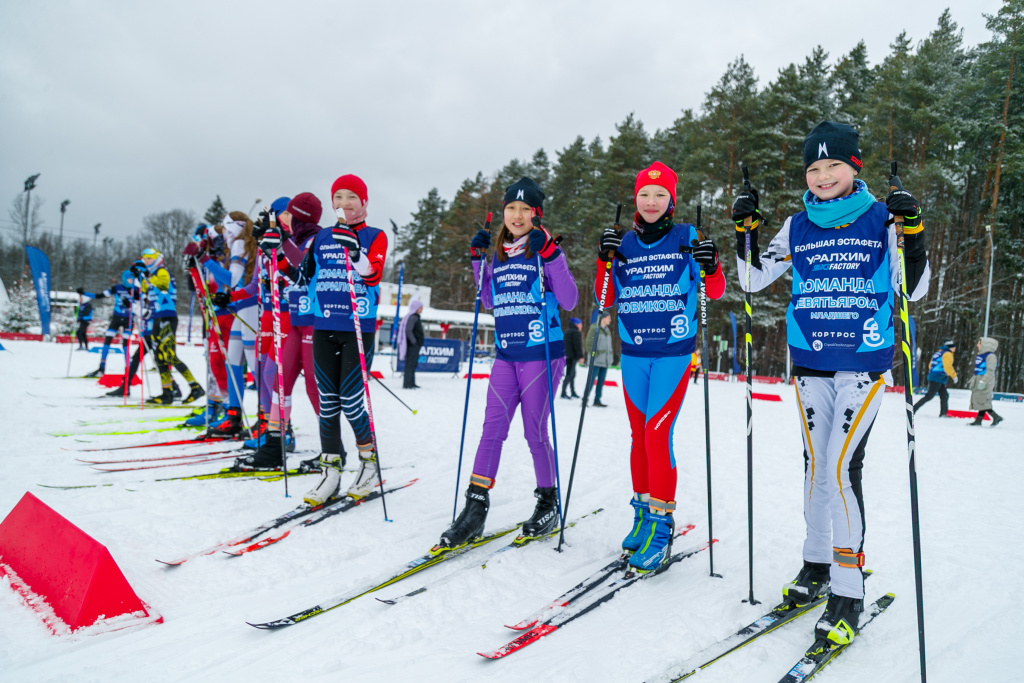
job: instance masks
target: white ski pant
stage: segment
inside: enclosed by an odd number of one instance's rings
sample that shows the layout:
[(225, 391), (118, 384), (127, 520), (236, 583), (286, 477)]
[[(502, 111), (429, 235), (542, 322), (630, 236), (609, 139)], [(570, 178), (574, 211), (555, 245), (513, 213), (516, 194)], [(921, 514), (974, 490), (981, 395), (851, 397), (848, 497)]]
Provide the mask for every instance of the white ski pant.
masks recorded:
[(243, 352), (249, 369), (253, 373), (257, 372), (257, 368), (255, 356), (255, 344), (258, 321), (258, 306), (250, 306), (238, 312), (231, 329), (228, 347), (228, 364), (238, 366), (242, 364)]
[(796, 377), (796, 392), (800, 416), (800, 425), (805, 451), (804, 514), (806, 525), (803, 559), (809, 562), (830, 564), (831, 591), (840, 596), (864, 598), (863, 581), (864, 502), (861, 481), (865, 445), (883, 398), (885, 385), (892, 383), (890, 372), (874, 380), (868, 373), (837, 372), (835, 377)]

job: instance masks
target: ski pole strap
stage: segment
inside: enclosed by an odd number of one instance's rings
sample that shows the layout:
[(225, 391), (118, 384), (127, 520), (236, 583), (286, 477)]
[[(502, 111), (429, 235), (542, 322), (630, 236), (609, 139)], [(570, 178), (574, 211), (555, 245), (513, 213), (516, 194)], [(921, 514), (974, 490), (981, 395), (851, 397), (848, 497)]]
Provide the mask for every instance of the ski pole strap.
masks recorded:
[(493, 488), (495, 479), (480, 475), (472, 474), (470, 478), (470, 483), (481, 487), (487, 489)]
[(860, 568), (864, 566), (865, 562), (865, 557), (863, 552), (854, 553), (851, 549), (833, 547), (833, 561), (837, 563), (840, 567), (849, 568)]

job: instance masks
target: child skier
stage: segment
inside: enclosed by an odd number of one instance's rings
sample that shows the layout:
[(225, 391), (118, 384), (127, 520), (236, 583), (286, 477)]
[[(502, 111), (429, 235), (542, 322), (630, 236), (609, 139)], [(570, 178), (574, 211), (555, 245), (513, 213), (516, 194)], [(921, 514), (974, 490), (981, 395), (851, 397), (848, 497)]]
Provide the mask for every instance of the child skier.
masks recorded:
[(959, 380), (954, 365), (954, 355), (957, 350), (957, 345), (954, 340), (947, 338), (931, 358), (929, 370), (927, 377), (928, 387), (927, 394), (913, 405), (914, 414), (923, 405), (938, 395), (940, 400), (940, 408), (939, 417), (946, 417), (948, 410), (948, 397), (947, 382), (951, 381), (955, 384)]
[(151, 402), (168, 405), (173, 403), (173, 383), (169, 367), (174, 366), (188, 383), (191, 390), (189, 395), (183, 399), (183, 403), (191, 403), (206, 394), (195, 380), (188, 368), (177, 356), (175, 335), (178, 321), (176, 309), (176, 282), (165, 266), (162, 255), (156, 249), (148, 248), (142, 252), (142, 267), (133, 264), (132, 271), (139, 281), (142, 294), (146, 297), (151, 312), (152, 326), (151, 336), (155, 359), (161, 380), (162, 395), (151, 398)]
[(85, 292), (83, 288), (78, 289), (79, 293), (97, 300), (107, 298), (114, 298), (114, 304), (113, 313), (104, 336), (104, 343), (101, 354), (101, 361), (98, 369), (86, 375), (88, 377), (99, 377), (104, 374), (106, 361), (112, 341), (119, 331), (122, 335), (122, 343), (127, 364), (127, 339), (131, 331), (129, 320), (132, 291), (123, 283), (131, 280), (131, 271), (123, 271), (121, 281), (115, 280), (113, 286), (96, 294)]
[(755, 191), (740, 193), (731, 211), (737, 227), (737, 265), (743, 287), (745, 262), (744, 219), (752, 218), (750, 289), (755, 292), (766, 287), (793, 266), (792, 298), (787, 312), (787, 331), (805, 452), (804, 514), (807, 528), (803, 551), (804, 564), (794, 580), (782, 588), (785, 600), (799, 606), (829, 594), (826, 610), (816, 626), (816, 638), (843, 645), (853, 639), (863, 607), (864, 511), (861, 478), (866, 442), (882, 400), (884, 387), (892, 384), (894, 290), (898, 287), (899, 267), (893, 216), (904, 216), (906, 290), (911, 301), (926, 294), (929, 276), (918, 200), (904, 190), (891, 191), (884, 202), (877, 202), (857, 175), (862, 167), (858, 132), (849, 125), (824, 121), (813, 129), (804, 140), (803, 155), (808, 190), (803, 197), (805, 210), (789, 217), (764, 252), (758, 257), (759, 198)]
[[(508, 187), (503, 198), (503, 224), (496, 238), (498, 246), (489, 262), (485, 264), (482, 259), (491, 242), (489, 233), (482, 229), (471, 239), (470, 248), (475, 281), (479, 281), (482, 270), (481, 304), (494, 310), (496, 355), (488, 388), (483, 430), (466, 496), (466, 505), (451, 527), (441, 535), (438, 551), (458, 547), (482, 535), (489, 506), (489, 491), (494, 485), (503, 447), (517, 407), (521, 405), (525, 436), (532, 455), (537, 485), (535, 496), (538, 500), (532, 517), (522, 526), (522, 536), (537, 537), (557, 529), (558, 511), (555, 463), (547, 432), (550, 401), (547, 373), (551, 372), (551, 386), (557, 386), (565, 367), (565, 350), (558, 309), (572, 310), (578, 301), (578, 291), (564, 255), (548, 232), (540, 224), (544, 194), (533, 180), (525, 176)], [(543, 260), (543, 283), (545, 306), (541, 307), (538, 256)], [(544, 325), (548, 326), (547, 341), (551, 366), (546, 363)], [(539, 319), (546, 309), (547, 320)]]
[(79, 345), (77, 351), (88, 351), (88, 342), (87, 331), (93, 317), (92, 296), (85, 296), (84, 288), (78, 288), (79, 300), (79, 305), (77, 311), (77, 315), (78, 327), (76, 331), (76, 340)]
[[(346, 494), (355, 499), (366, 497), (380, 483), (368, 412), (365, 403), (357, 335), (361, 333), (367, 369), (372, 362), (377, 310), (387, 250), (387, 237), (384, 231), (366, 224), (367, 187), (360, 177), (349, 174), (337, 178), (331, 188), (332, 202), (338, 221), (331, 230), (319, 230), (316, 224), (317, 213), (297, 202), (303, 195), (296, 196), (288, 206), (293, 231), (314, 235), (308, 251), (297, 269), (289, 269), (290, 258), (278, 266), (301, 286), (307, 286), (308, 305), (313, 315), (313, 358), (319, 397), (319, 422), (322, 454), (318, 460), (323, 474), (317, 485), (303, 497), (307, 504), (319, 505), (337, 496), (346, 455), (341, 441), (340, 416), (343, 411), (354, 432), (360, 461), (360, 470)], [(347, 272), (346, 250), (354, 271), (353, 278), (358, 310), (353, 312)], [(359, 317), (359, 330), (355, 325), (355, 315)]]
[[(599, 305), (617, 304), (623, 384), (632, 437), (630, 465), (634, 495), (630, 502), (634, 510), (634, 524), (622, 544), (632, 567), (641, 572), (656, 570), (669, 558), (673, 534), (677, 472), (672, 436), (688, 384), (692, 354), (696, 346), (698, 296), (701, 269), (705, 270), (708, 296), (716, 300), (724, 294), (725, 280), (715, 243), (690, 224), (674, 224), (677, 177), (674, 171), (659, 161), (637, 174), (634, 192), (636, 208), (632, 231), (624, 235), (609, 227), (601, 236), (595, 290)], [(611, 273), (612, 287), (606, 283), (607, 262), (618, 251)]]

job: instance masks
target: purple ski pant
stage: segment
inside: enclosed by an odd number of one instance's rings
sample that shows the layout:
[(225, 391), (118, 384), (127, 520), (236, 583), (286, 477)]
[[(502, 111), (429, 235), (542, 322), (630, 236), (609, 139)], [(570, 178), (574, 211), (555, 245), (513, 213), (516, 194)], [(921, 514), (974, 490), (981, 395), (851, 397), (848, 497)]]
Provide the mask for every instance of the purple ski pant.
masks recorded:
[[(493, 480), (499, 467), (503, 443), (506, 439), (517, 407), (521, 405), (525, 437), (533, 458), (537, 485), (542, 488), (555, 486), (555, 461), (548, 434), (549, 397), (546, 361), (529, 361), (511, 362), (498, 359), (493, 364), (487, 395), (483, 432), (474, 463), (473, 474)], [(552, 386), (558, 386), (565, 368), (565, 357), (551, 361)]]

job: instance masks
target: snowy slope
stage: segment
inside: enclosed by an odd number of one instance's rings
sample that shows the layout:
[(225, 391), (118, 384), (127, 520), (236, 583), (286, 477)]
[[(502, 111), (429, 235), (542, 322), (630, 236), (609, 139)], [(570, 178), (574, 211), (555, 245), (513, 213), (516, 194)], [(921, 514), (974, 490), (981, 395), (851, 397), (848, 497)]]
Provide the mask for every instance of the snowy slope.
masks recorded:
[[(724, 579), (709, 578), (706, 552), (632, 589), (559, 632), (503, 660), (490, 662), (475, 655), (515, 637), (501, 625), (520, 619), (612, 558), (630, 524), (629, 437), (621, 389), (606, 389), (607, 409), (588, 409), (569, 517), (603, 506), (606, 511), (566, 532), (569, 545), (560, 555), (544, 544), (505, 554), (484, 569), (467, 569), (456, 579), (400, 605), (386, 606), (369, 597), (278, 633), (253, 630), (244, 621), (278, 618), (398, 568), (430, 547), (451, 519), (465, 381), (420, 373), (418, 392), (401, 391), (399, 377), (385, 382), (420, 412), (414, 416), (376, 385), (372, 390), (385, 476), (393, 482), (419, 476), (419, 483), (388, 498), (389, 523), (378, 501), (299, 532), (275, 546), (237, 559), (215, 554), (172, 569), (153, 561), (199, 549), (295, 506), (311, 478), (290, 481), (291, 498), (285, 499), (283, 484), (248, 481), (152, 482), (157, 477), (213, 471), (219, 464), (103, 475), (75, 462), (71, 449), (172, 436), (57, 438), (46, 433), (83, 430), (76, 420), (138, 419), (138, 412), (89, 405), (102, 390), (89, 380), (37, 379), (64, 375), (67, 346), (7, 341), (0, 357), (3, 475), (0, 479), (0, 517), (29, 490), (109, 548), (138, 594), (164, 616), (165, 624), (110, 635), (54, 637), (7, 587), (0, 589), (0, 679), (7, 681), (350, 680), (373, 681), (644, 681), (760, 615), (800, 567), (802, 454), (791, 388), (760, 388), (783, 396), (782, 403), (755, 402), (755, 596), (766, 604), (756, 608), (740, 601), (747, 595), (746, 468), (743, 385), (711, 382), (716, 570)], [(1017, 584), (1024, 564), (1021, 536), (1024, 406), (999, 404), (1006, 421), (997, 428), (968, 428), (966, 420), (938, 420), (937, 400), (919, 412), (918, 470), (922, 509), (929, 671), (931, 681), (1018, 681), (1010, 639), (1023, 607)], [(869, 445), (864, 471), (870, 597), (893, 591), (898, 600), (843, 657), (818, 677), (823, 680), (917, 681), (917, 643), (906, 450), (902, 396), (888, 393)], [(692, 386), (675, 434), (679, 482), (677, 522), (695, 522), (694, 542), (707, 537), (702, 388)], [(806, 617), (704, 671), (695, 681), (777, 681), (810, 643), (814, 617)], [(492, 498), (489, 528), (521, 521), (532, 511), (533, 469), (517, 418)], [(562, 486), (566, 487), (579, 414), (577, 402), (556, 401)], [(486, 381), (474, 381), (461, 486), (466, 486), (481, 426)], [(300, 448), (317, 449), (315, 418), (304, 396), (297, 393), (296, 425)], [(452, 570), (446, 564), (380, 593), (385, 598), (406, 592)], [(74, 353), (72, 375), (95, 368), (96, 354)], [(36, 485), (114, 482), (108, 487), (53, 491)], [(199, 377), (203, 360), (194, 348), (182, 355)], [(967, 392), (953, 391), (952, 407), (967, 409)], [(346, 449), (354, 449), (350, 429), (343, 427)]]

